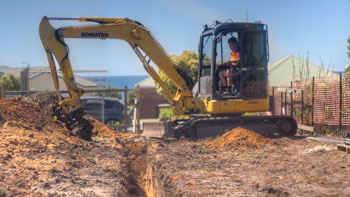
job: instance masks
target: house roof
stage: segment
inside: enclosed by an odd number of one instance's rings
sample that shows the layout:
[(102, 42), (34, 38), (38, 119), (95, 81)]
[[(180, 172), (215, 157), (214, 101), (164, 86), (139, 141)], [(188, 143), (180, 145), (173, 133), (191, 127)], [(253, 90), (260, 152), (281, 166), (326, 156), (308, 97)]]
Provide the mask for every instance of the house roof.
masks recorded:
[[(39, 77), (45, 74), (47, 74), (51, 75), (50, 68), (48, 67), (30, 67), (29, 74), (29, 80), (34, 78)], [(18, 67), (13, 67), (0, 65), (0, 72), (5, 73), (11, 73), (16, 77), (20, 77), (21, 71), (22, 71), (26, 68)], [(77, 83), (83, 87), (97, 87), (100, 85), (99, 84), (81, 77), (75, 75), (75, 79)], [(63, 79), (63, 77), (62, 73), (58, 72), (58, 77)]]
[(311, 79), (313, 77), (326, 77), (337, 78), (338, 76), (337, 74), (329, 70), (317, 65), (311, 63), (307, 63), (306, 61), (296, 57), (292, 55), (289, 55), (273, 63), (268, 66), (269, 78), (270, 87), (271, 86), (289, 85), (291, 81)]
[(276, 67), (277, 66), (281, 65), (282, 63), (292, 57), (292, 55), (289, 55), (279, 60), (268, 66), (269, 71)]
[(150, 77), (147, 77), (147, 78), (137, 83), (135, 86), (144, 87), (156, 87), (154, 80)]
[[(10, 73), (14, 75), (16, 77), (20, 77), (21, 73), (26, 67), (13, 67), (0, 65), (0, 72), (6, 73)], [(38, 73), (45, 72), (50, 72), (50, 68), (48, 67), (29, 67), (29, 71), (30, 75), (34, 75)]]
[(0, 72), (2, 72), (6, 74), (6, 73), (10, 73), (12, 74), (16, 77), (20, 77), (21, 70), (22, 72), (24, 68), (20, 67), (13, 67), (5, 66), (1, 65), (0, 68)]
[[(100, 85), (92, 81), (86, 79), (79, 76), (75, 75), (75, 80), (77, 84), (83, 87), (97, 87)], [(31, 80), (35, 78), (39, 77), (43, 75), (51, 75), (51, 73), (49, 72), (40, 72), (38, 73), (30, 73), (29, 76), (29, 80)], [(57, 74), (59, 78), (63, 79), (63, 77), (62, 73), (59, 73)]]

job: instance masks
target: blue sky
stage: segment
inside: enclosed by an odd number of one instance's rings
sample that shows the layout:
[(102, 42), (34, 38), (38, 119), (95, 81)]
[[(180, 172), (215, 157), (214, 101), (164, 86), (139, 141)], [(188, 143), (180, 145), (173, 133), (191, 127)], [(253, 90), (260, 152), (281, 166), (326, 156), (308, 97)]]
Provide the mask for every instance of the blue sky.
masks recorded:
[[(350, 0), (268, 0), (264, 1), (256, 0), (223, 0), (219, 1), (207, 0), (155, 0), (143, 1), (131, 0), (127, 1), (117, 0), (0, 0), (0, 65), (21, 66), (23, 61), (29, 62), (30, 66), (44, 66), (48, 65), (46, 57), (38, 33), (38, 27), (42, 16), (61, 17), (81, 17), (85, 16), (98, 17), (125, 17), (139, 21), (149, 28), (169, 54), (179, 54), (184, 50), (197, 51), (199, 36), (202, 30), (202, 25), (210, 23), (215, 20), (223, 21), (230, 19), (237, 21), (245, 21), (245, 14), (248, 9), (250, 23), (259, 20), (269, 25), (270, 63), (291, 54), (301, 57), (309, 52), (310, 61), (315, 64), (320, 65), (320, 56), (326, 68), (330, 65), (335, 70), (344, 70), (346, 64), (350, 64), (350, 60), (347, 56), (346, 41), (350, 34)], [(125, 41), (117, 40), (93, 40), (67, 39), (70, 49), (70, 57), (74, 69), (102, 69), (109, 71), (101, 75), (141, 75), (146, 74), (141, 64)], [(53, 23), (55, 27), (77, 24), (59, 21)]]

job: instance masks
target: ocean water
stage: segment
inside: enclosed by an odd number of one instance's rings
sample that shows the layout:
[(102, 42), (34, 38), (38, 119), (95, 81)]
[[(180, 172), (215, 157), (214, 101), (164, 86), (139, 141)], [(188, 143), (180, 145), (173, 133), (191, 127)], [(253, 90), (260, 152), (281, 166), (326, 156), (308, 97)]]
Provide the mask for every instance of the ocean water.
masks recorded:
[[(89, 80), (93, 81), (99, 84), (107, 87), (109, 85), (114, 87), (123, 89), (126, 85), (129, 88), (134, 88), (136, 84), (143, 80), (147, 78), (149, 76), (90, 76), (86, 77), (83, 77)], [(124, 100), (124, 94), (121, 94), (121, 100)]]
[(129, 88), (134, 88), (135, 85), (141, 81), (147, 78), (149, 76), (91, 76), (87, 77), (83, 77), (89, 80), (93, 81), (99, 84), (107, 87), (108, 85), (119, 88), (123, 88), (126, 86)]

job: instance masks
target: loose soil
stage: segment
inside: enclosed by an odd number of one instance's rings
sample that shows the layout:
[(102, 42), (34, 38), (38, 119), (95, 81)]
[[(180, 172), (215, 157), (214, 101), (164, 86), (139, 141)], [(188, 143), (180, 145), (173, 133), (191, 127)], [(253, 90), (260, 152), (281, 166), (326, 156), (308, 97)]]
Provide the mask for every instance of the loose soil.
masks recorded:
[(153, 169), (153, 177), (154, 182), (158, 183), (157, 188), (162, 188), (154, 192), (160, 196), (172, 196), (176, 195), (181, 196), (350, 196), (350, 189), (348, 186), (350, 182), (350, 156), (342, 152), (338, 152), (334, 146), (311, 141), (299, 137), (289, 138), (283, 138), (273, 139), (276, 143), (263, 145), (259, 148), (245, 150), (227, 149), (219, 149), (205, 148), (211, 140), (199, 140), (195, 142), (187, 140), (173, 141), (156, 140), (152, 142), (152, 151), (148, 151), (152, 158), (151, 165)]
[(207, 149), (208, 148), (227, 148), (240, 150), (243, 149), (251, 149), (258, 148), (265, 144), (270, 142), (272, 140), (270, 140), (266, 138), (261, 135), (249, 130), (239, 127), (237, 127), (227, 132), (221, 136), (214, 140), (206, 144)]
[[(0, 147), (0, 196), (10, 196), (12, 195), (27, 196), (125, 196), (129, 191), (129, 187), (128, 183), (129, 175), (124, 172), (125, 166), (127, 162), (125, 156), (127, 149), (123, 147), (125, 143), (137, 139), (135, 135), (132, 140), (125, 138), (129, 135), (115, 133), (91, 117), (88, 118), (94, 126), (93, 132), (94, 134), (92, 142), (88, 142), (74, 135), (70, 130), (66, 129), (64, 124), (52, 118), (51, 103), (50, 98), (40, 95), (38, 97), (26, 98), (19, 97), (12, 99), (0, 99), (0, 136), (1, 140)], [(32, 104), (33, 100), (39, 104)], [(53, 98), (49, 93), (49, 97)]]
[(301, 137), (271, 139), (242, 128), (236, 128), (215, 139), (204, 139), (193, 141), (185, 138), (179, 139), (157, 139), (147, 138), (134, 134), (117, 133), (90, 117), (87, 119), (94, 125), (92, 141), (84, 141), (66, 128), (64, 124), (53, 119), (51, 108), (56, 99), (53, 93), (46, 93), (26, 98), (0, 99), (0, 196), (346, 196), (350, 194), (350, 160), (349, 155), (337, 151), (335, 146), (307, 140)]

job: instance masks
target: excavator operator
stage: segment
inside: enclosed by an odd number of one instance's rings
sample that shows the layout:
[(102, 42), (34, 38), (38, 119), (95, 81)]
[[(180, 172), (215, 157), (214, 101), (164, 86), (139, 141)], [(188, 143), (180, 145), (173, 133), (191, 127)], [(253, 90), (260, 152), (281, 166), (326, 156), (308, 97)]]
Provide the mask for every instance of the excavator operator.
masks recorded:
[[(230, 60), (219, 65), (217, 66), (223, 66), (225, 69), (219, 72), (219, 77), (223, 86), (224, 91), (225, 90), (224, 94), (227, 95), (234, 93), (230, 91), (233, 84), (234, 69), (232, 68), (237, 66), (240, 62), (240, 55), (239, 51), (238, 42), (236, 38), (235, 37), (231, 37), (228, 41), (228, 44), (231, 50), (231, 53)], [(233, 89), (235, 90), (235, 88), (232, 88)]]

